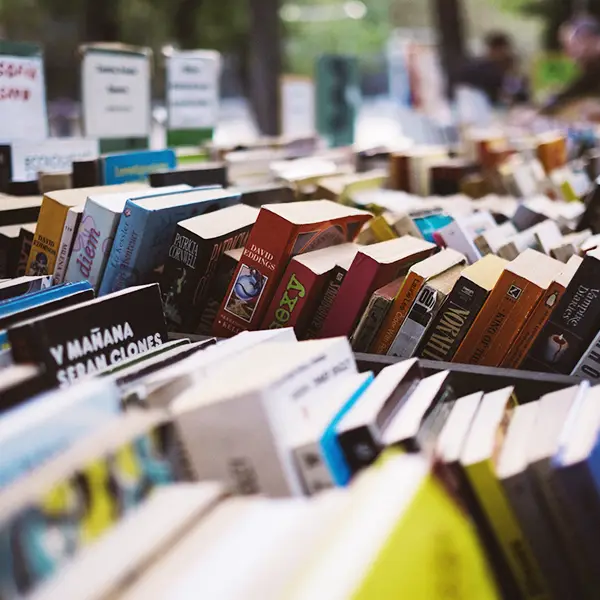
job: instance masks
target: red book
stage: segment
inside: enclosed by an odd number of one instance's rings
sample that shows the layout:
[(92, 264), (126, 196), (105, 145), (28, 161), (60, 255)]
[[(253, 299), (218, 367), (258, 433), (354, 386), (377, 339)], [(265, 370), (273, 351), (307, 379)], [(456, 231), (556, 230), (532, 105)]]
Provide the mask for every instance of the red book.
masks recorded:
[(245, 330), (256, 330), (263, 321), (267, 309), (289, 262), (294, 256), (327, 247), (353, 241), (362, 227), (371, 217), (370, 213), (325, 200), (281, 204), (273, 204), (262, 207), (247, 242), (241, 259), (219, 311), (212, 333), (218, 337), (229, 337)]
[(333, 270), (340, 261), (345, 262), (353, 259), (361, 247), (352, 243), (348, 243), (311, 252), (293, 258), (289, 264), (262, 322), (261, 329), (273, 329), (287, 327), (294, 327), (298, 339), (303, 339), (310, 324)]
[(431, 255), (436, 249), (435, 244), (408, 235), (397, 239), (376, 244), (364, 248), (358, 253), (347, 274), (322, 329), (320, 337), (350, 336), (353, 331), (372, 294), (398, 277), (415, 263)]

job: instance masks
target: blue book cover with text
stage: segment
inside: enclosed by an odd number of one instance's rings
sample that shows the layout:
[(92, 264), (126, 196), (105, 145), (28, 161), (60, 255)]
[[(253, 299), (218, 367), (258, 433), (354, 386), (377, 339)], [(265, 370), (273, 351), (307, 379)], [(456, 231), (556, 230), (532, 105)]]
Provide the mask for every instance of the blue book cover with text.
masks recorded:
[(100, 296), (121, 290), (135, 285), (159, 282), (163, 267), (168, 257), (169, 248), (178, 222), (202, 214), (237, 204), (240, 200), (240, 195), (216, 186), (210, 188), (204, 187), (166, 195), (128, 200), (121, 217), (99, 291)]
[(107, 156), (102, 159), (104, 185), (109, 185), (120, 184), (134, 181), (145, 180), (149, 174), (156, 171), (171, 170), (176, 167), (176, 156), (174, 151), (170, 149), (163, 150), (153, 150), (122, 153)]

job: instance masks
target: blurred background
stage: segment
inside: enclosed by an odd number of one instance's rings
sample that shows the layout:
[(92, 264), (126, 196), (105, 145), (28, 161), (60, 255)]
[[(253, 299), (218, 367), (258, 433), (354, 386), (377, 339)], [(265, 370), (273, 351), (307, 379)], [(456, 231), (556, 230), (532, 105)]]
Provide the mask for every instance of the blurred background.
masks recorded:
[(534, 83), (552, 73), (545, 72), (541, 59), (559, 47), (557, 33), (560, 24), (582, 10), (600, 16), (600, 0), (364, 0), (151, 0), (0, 0), (0, 39), (38, 42), (44, 46), (50, 118), (69, 112), (76, 123), (79, 97), (78, 45), (86, 42), (115, 41), (152, 48), (154, 55), (153, 95), (155, 99), (154, 115), (158, 128), (164, 119), (164, 84), (163, 53), (170, 48), (191, 49), (202, 48), (219, 50), (223, 57), (221, 85), (222, 113), (217, 134), (223, 138), (235, 132), (238, 138), (258, 132), (276, 134), (278, 126), (278, 80), (283, 73), (312, 76), (316, 58), (323, 53), (353, 54), (359, 58), (361, 88), (363, 99), (356, 137), (375, 136), (386, 125), (375, 125), (398, 100), (394, 87), (393, 56), (404, 43), (417, 43), (431, 62), (431, 69), (423, 67), (426, 74), (438, 67), (444, 76), (467, 57), (482, 52), (481, 42), (485, 33), (491, 29), (509, 32), (519, 54), (521, 67)]

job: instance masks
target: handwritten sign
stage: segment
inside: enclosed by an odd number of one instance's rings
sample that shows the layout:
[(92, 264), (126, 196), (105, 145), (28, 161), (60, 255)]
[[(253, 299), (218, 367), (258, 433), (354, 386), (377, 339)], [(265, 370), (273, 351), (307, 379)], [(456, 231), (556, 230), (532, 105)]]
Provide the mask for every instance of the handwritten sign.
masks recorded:
[(220, 53), (213, 51), (189, 51), (174, 53), (168, 56), (166, 64), (167, 86), (166, 94), (169, 130), (193, 130), (213, 128), (217, 125), (219, 106), (219, 95)]
[(103, 49), (91, 47), (85, 51), (82, 64), (82, 94), (84, 130), (87, 136), (105, 139), (130, 138), (141, 138), (149, 135), (151, 127), (151, 108), (150, 63), (148, 54)]
[(35, 45), (15, 43), (6, 43), (0, 42), (0, 140), (6, 141), (21, 140), (38, 140), (48, 137), (48, 129), (46, 96), (43, 63), (43, 59), (40, 49)]

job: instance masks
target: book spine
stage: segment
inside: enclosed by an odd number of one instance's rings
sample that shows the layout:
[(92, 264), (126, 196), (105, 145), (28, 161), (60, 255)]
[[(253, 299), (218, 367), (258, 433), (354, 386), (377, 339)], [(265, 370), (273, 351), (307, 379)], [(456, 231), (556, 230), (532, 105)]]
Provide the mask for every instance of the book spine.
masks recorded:
[(588, 380), (594, 383), (600, 380), (600, 331), (598, 334), (573, 370), (571, 374), (573, 376)]
[(578, 363), (584, 351), (588, 348), (599, 328), (600, 322), (600, 287), (596, 284), (600, 279), (600, 261), (591, 256), (586, 256), (562, 298), (536, 339), (523, 363), (523, 368), (528, 370), (569, 374)]
[(470, 330), (476, 318), (488, 297), (488, 291), (475, 284), (471, 280), (461, 277), (440, 309), (425, 334), (417, 351), (416, 355), (421, 358), (439, 361), (451, 362), (466, 335)]
[(499, 366), (528, 316), (542, 294), (542, 290), (523, 277), (518, 276), (508, 271), (504, 272), (464, 340), (455, 355), (454, 362), (466, 364), (473, 364), (491, 366)]
[(331, 273), (328, 281), (324, 287), (324, 292), (305, 334), (301, 339), (318, 339), (322, 337), (322, 329), (326, 319), (334, 303), (338, 293), (347, 274), (347, 270), (340, 266), (336, 266)]
[(54, 285), (60, 284), (64, 281), (68, 263), (74, 238), (74, 234), (77, 229), (82, 214), (76, 210), (70, 209), (67, 214), (58, 253), (56, 265), (53, 279)]
[(128, 200), (120, 219), (114, 241), (98, 293), (101, 296), (124, 289), (130, 284), (138, 257), (141, 251), (143, 233), (148, 220), (149, 213), (135, 204)]
[(226, 295), (222, 302), (212, 333), (217, 337), (230, 337), (242, 331), (256, 329), (261, 322), (282, 272), (287, 265), (286, 261), (293, 238), (294, 226), (270, 211), (262, 210), (252, 230), (233, 278)]
[(335, 483), (331, 474), (322, 456), (319, 442), (314, 443), (306, 444), (293, 450), (294, 459), (299, 469), (307, 494), (311, 496), (319, 493), (325, 490), (335, 487)]
[(403, 358), (411, 358), (415, 353), (418, 346), (435, 316), (439, 310), (445, 298), (444, 294), (429, 285), (424, 285), (414, 302), (395, 339), (387, 353), (388, 355)]
[(560, 300), (566, 289), (557, 282), (553, 282), (547, 292), (540, 299), (534, 310), (515, 340), (500, 366), (504, 368), (518, 369), (535, 341), (536, 337), (542, 329)]
[(15, 278), (25, 276), (28, 259), (30, 253), (34, 235), (32, 232), (22, 227), (20, 233), (19, 239), (20, 238), (19, 254), (17, 264), (14, 275)]
[(274, 329), (286, 327), (291, 327), (295, 329), (307, 305), (314, 295), (314, 288), (318, 285), (319, 277), (302, 264), (292, 260), (288, 266), (279, 286), (275, 293), (261, 325), (261, 329)]
[(63, 232), (65, 221), (69, 208), (45, 196), (43, 200), (39, 216), (27, 266), (27, 274), (32, 275), (49, 275), (53, 274), (60, 242)]
[(424, 282), (424, 278), (411, 271), (410, 271), (393, 303), (375, 340), (368, 351), (375, 354), (385, 355), (390, 348), (419, 291), (422, 287)]
[(352, 347), (355, 352), (367, 352), (370, 345), (372, 343), (393, 303), (393, 298), (378, 295), (377, 291), (372, 297), (351, 339), (351, 343)]

